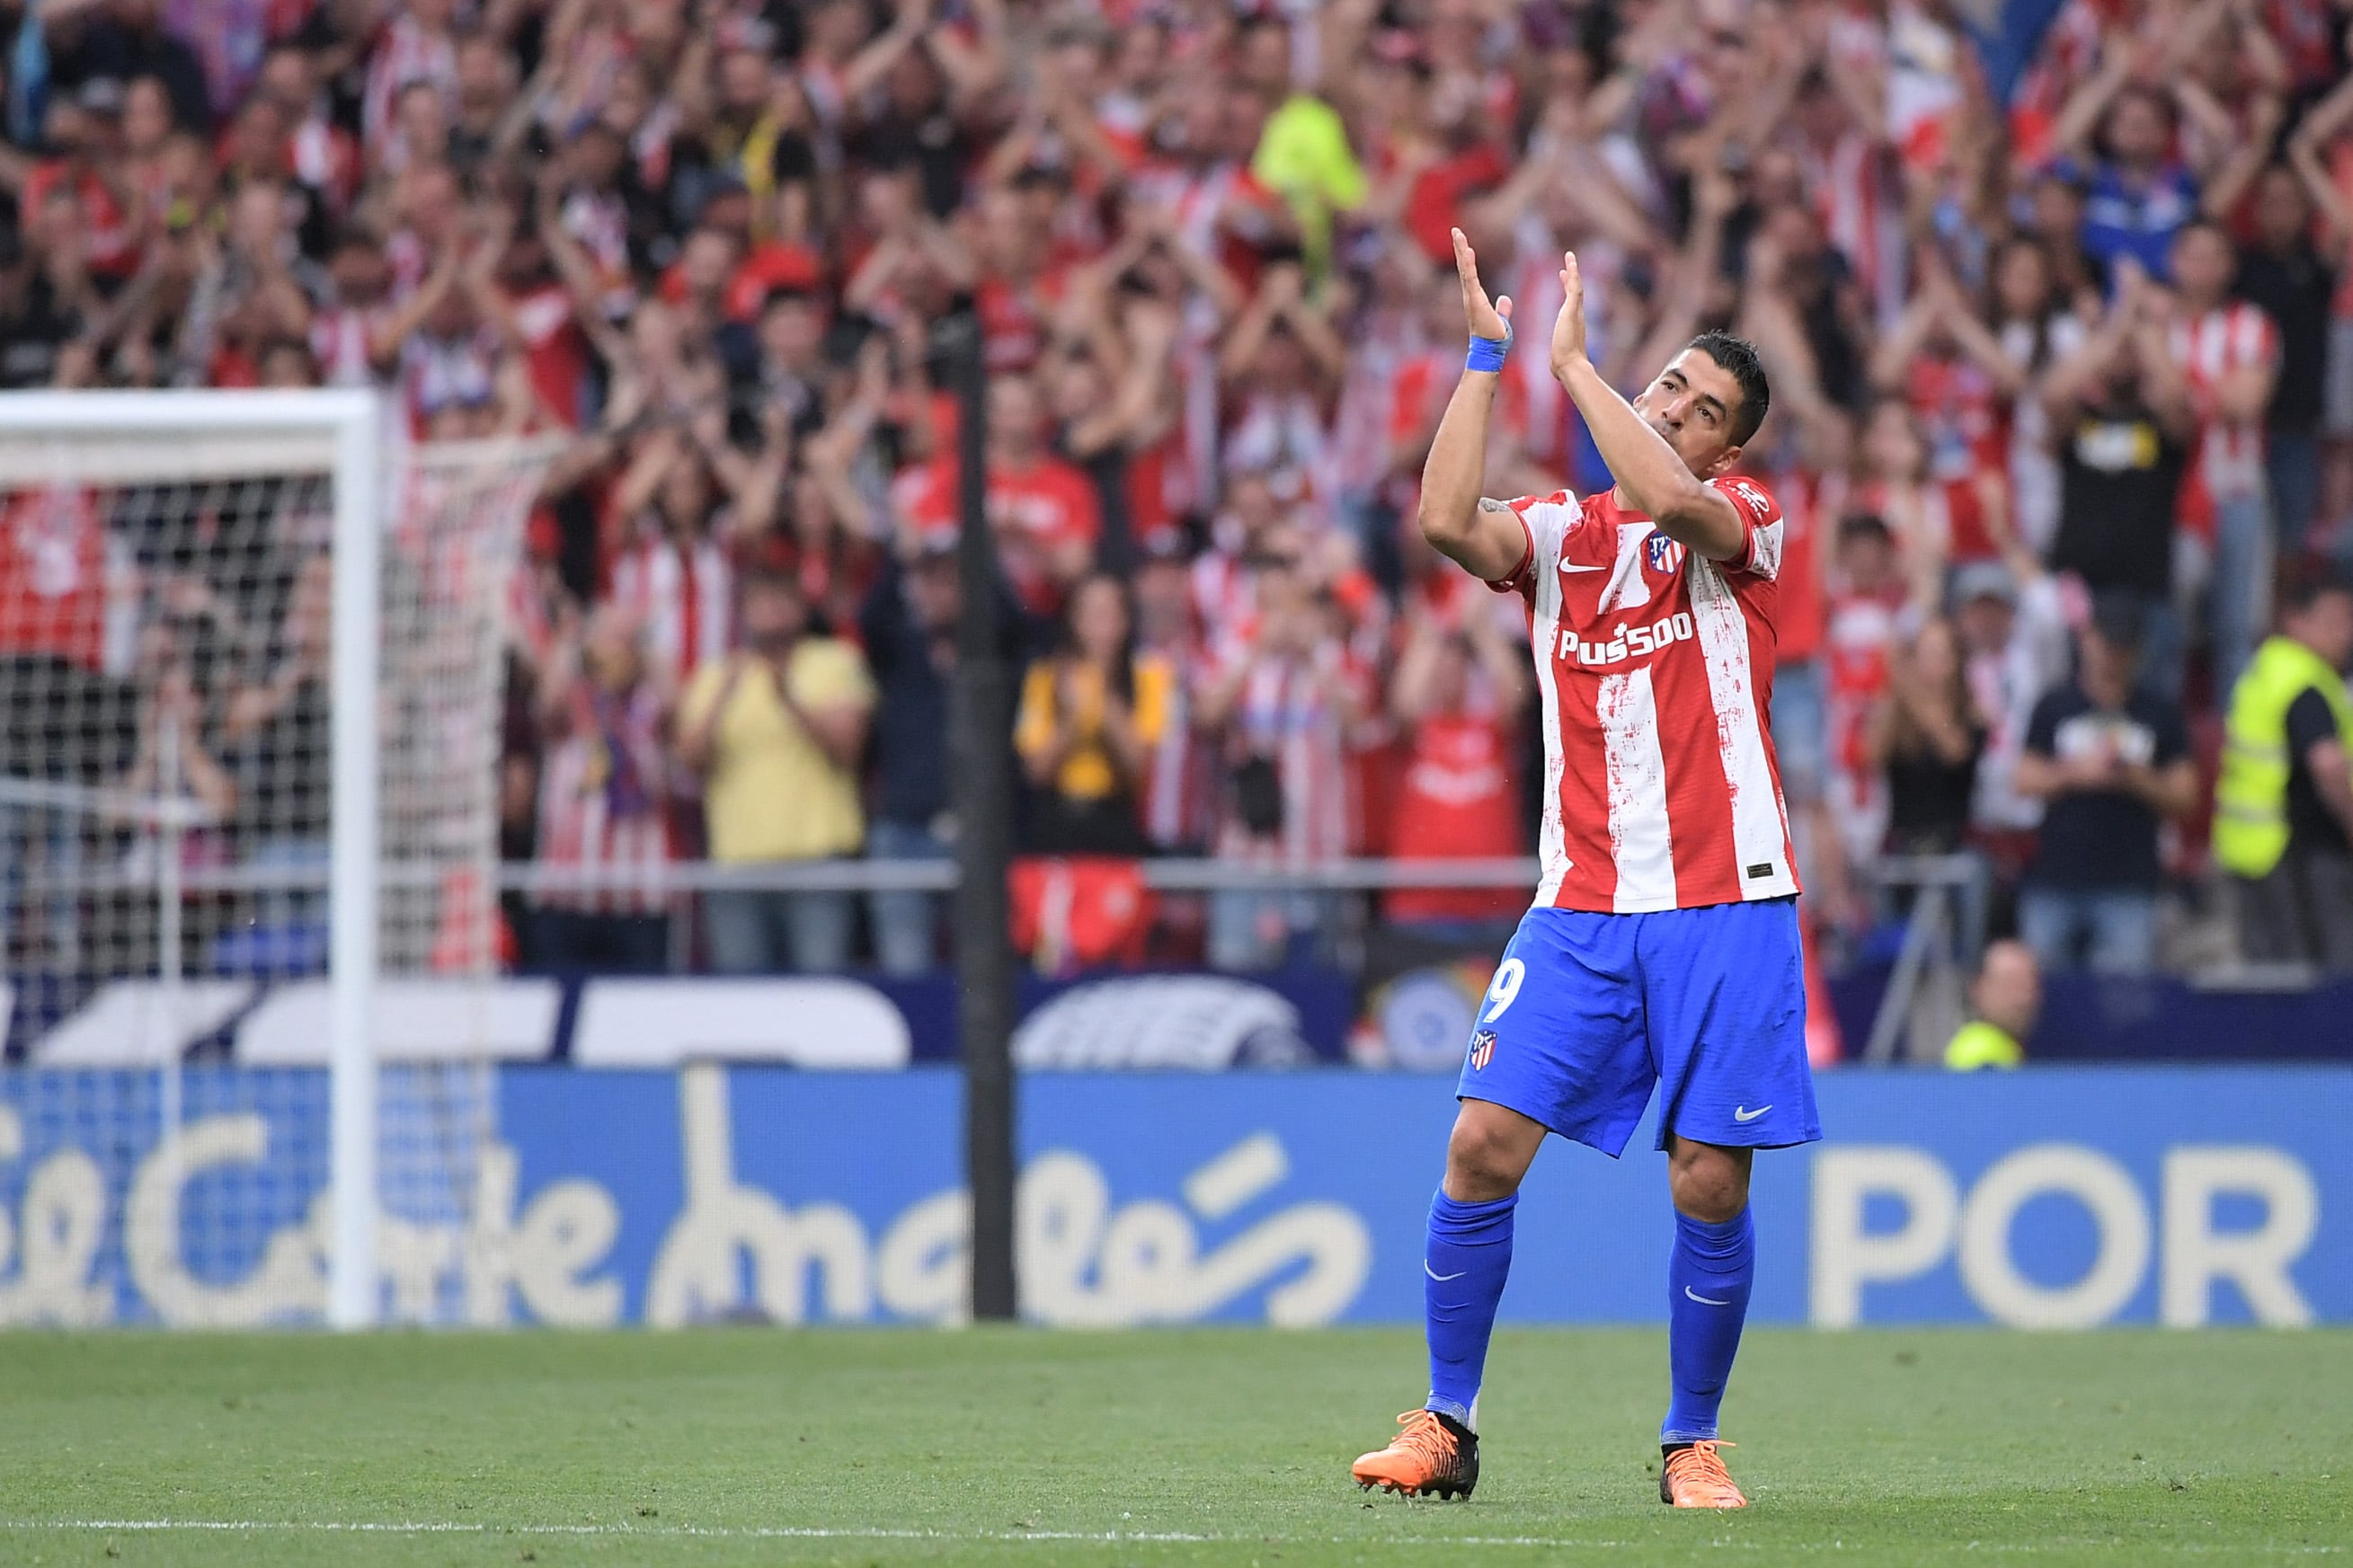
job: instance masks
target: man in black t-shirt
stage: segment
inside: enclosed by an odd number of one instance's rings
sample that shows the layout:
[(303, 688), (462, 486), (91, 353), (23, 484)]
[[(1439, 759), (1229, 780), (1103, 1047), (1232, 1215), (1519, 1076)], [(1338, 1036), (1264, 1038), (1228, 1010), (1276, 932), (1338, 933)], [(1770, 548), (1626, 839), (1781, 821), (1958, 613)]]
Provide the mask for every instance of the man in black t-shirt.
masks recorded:
[(2098, 331), (2048, 377), (2042, 391), (2062, 479), (2060, 518), (2049, 563), (2055, 573), (2073, 573), (2092, 591), (2128, 594), (2137, 601), (2148, 660), (2147, 683), (2168, 699), (2179, 695), (2184, 639), (2171, 601), (2175, 521), (2194, 423), (2187, 388), (2166, 344), (2160, 294), (2126, 261), (2118, 302)]
[(2179, 706), (2132, 683), (2143, 619), (2139, 603), (2129, 594), (2109, 593), (2096, 602), (2092, 623), (2080, 633), (2075, 679), (2044, 695), (2033, 711), (2014, 779), (2019, 792), (2047, 803), (2039, 844), (2020, 902), (2020, 932), (2047, 972), (2085, 967), (2105, 973), (2146, 973), (2156, 965), (2156, 901), (2161, 879), (2158, 843), (2159, 821), (2187, 816), (2197, 805), (2197, 783)]

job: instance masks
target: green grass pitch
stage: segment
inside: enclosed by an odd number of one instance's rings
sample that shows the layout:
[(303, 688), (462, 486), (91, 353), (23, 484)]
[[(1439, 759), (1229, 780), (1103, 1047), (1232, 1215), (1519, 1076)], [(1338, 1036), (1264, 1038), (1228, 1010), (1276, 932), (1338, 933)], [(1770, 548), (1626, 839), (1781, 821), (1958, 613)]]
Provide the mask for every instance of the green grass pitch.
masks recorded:
[(1504, 1331), (1484, 1399), (1485, 1470), (1475, 1500), (1449, 1504), (1360, 1496), (1345, 1471), (1420, 1389), (1419, 1336), (1410, 1331), (723, 1331), (681, 1333), (226, 1337), (0, 1335), (0, 1563), (308, 1564), (903, 1563), (1078, 1564), (1964, 1563), (2115, 1564), (2353, 1560), (2353, 1334), (2237, 1332), (2021, 1336), (1982, 1331), (1750, 1334), (1725, 1413), (1734, 1468), (1755, 1501), (1743, 1514), (1677, 1514), (1655, 1501), (1656, 1431), (1665, 1346), (1659, 1331)]

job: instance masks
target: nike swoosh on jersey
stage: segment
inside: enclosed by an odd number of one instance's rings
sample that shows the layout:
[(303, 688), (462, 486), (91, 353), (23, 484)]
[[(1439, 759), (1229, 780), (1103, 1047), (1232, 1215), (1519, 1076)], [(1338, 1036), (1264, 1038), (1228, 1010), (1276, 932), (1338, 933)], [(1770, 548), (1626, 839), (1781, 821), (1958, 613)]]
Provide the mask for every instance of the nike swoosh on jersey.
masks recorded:
[(1462, 1278), (1467, 1270), (1446, 1275), (1440, 1275), (1430, 1268), (1429, 1263), (1425, 1260), (1424, 1267), (1426, 1274), (1434, 1281), (1446, 1282)]
[(1608, 564), (1583, 563), (1574, 563), (1564, 560), (1559, 564), (1559, 571), (1564, 574), (1591, 573), (1607, 571), (1610, 569)]
[(1730, 1305), (1728, 1299), (1720, 1300), (1698, 1295), (1690, 1286), (1686, 1285), (1684, 1293), (1688, 1299), (1702, 1304), (1716, 1306)]
[(1750, 1111), (1744, 1107), (1736, 1106), (1733, 1115), (1736, 1122), (1746, 1123), (1753, 1121), (1772, 1110), (1773, 1105), (1769, 1103)]

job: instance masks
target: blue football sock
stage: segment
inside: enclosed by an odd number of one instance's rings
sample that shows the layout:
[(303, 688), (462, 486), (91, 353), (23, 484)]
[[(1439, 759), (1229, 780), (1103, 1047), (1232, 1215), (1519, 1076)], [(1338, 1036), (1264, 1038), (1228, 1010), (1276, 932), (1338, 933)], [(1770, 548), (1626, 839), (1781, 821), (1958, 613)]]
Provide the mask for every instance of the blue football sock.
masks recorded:
[(1732, 1220), (1715, 1225), (1676, 1214), (1677, 1233), (1669, 1272), (1672, 1399), (1662, 1430), (1662, 1443), (1686, 1443), (1715, 1438), (1724, 1391), (1736, 1353), (1754, 1279), (1755, 1241), (1750, 1214), (1746, 1208)]
[(1430, 1370), (1430, 1392), (1425, 1406), (1471, 1427), (1493, 1322), (1511, 1262), (1516, 1194), (1487, 1203), (1460, 1203), (1440, 1189), (1434, 1196), (1430, 1213), (1424, 1258), (1426, 1325)]

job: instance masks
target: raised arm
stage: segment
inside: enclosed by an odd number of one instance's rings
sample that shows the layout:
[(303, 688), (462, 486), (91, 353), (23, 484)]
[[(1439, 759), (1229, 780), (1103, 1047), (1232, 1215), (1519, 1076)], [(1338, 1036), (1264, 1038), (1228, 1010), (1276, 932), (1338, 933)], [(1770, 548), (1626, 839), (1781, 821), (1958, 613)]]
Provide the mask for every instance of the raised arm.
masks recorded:
[(2137, 286), (2130, 276), (2125, 281), (2129, 296), (2112, 308), (2073, 355), (2053, 364), (2043, 375), (2038, 394), (2048, 415), (2053, 437), (2072, 424), (2097, 379), (2105, 374), (2131, 336), (2134, 312), (2128, 291)]
[[(2313, 202), (2325, 231), (2324, 253), (2341, 256), (2353, 242), (2353, 208), (2349, 208), (2323, 167), (2316, 146), (2300, 132), (2289, 140), (2289, 165)], [(2348, 79), (2347, 87), (2353, 87), (2353, 79)]]
[(1737, 197), (1730, 177), (1711, 170), (1693, 180), (1694, 210), (1685, 242), (1674, 263), (1671, 283), (1656, 320), (1637, 350), (1636, 365), (1653, 365), (1666, 362), (1696, 332), (1719, 268), (1725, 223)]
[(2303, 147), (2316, 154), (2330, 142), (2338, 132), (2353, 121), (2353, 76), (2348, 76), (2309, 109), (2290, 138), (2291, 151)]
[(1280, 315), (1315, 369), (1331, 384), (1336, 384), (1345, 374), (1348, 353), (1347, 343), (1322, 310), (1306, 297), (1304, 269), (1288, 262), (1276, 270), (1284, 280), (1277, 297)]
[(969, 9), (975, 37), (968, 41), (949, 27), (928, 27), (923, 35), (923, 47), (949, 81), (952, 110), (961, 118), (976, 106), (980, 106), (1007, 76), (1006, 16), (1003, 0), (972, 0)]
[[(1510, 508), (1480, 495), (1490, 416), (1501, 380), (1500, 363), (1496, 370), (1465, 369), (1448, 405), (1424, 465), (1419, 510), (1419, 531), (1433, 548), (1484, 581), (1498, 582), (1517, 572), (1528, 552), (1527, 530)], [(1478, 276), (1474, 253), (1460, 229), (1455, 229), (1452, 243), (1470, 332), (1474, 339), (1502, 342), (1509, 340), (1511, 303), (1508, 297), (1491, 303)]]
[(455, 247), (444, 252), (420, 286), (404, 301), (367, 326), (367, 348), (371, 361), (381, 369), (396, 363), (402, 347), (459, 282), (461, 268)]
[(1782, 258), (1778, 247), (1761, 237), (1750, 241), (1746, 262), (1747, 283), (1735, 330), (1756, 344), (1772, 371), (1776, 406), (1792, 414), (1810, 435), (1818, 429), (1822, 421), (1837, 415), (1821, 385), (1818, 365), (1799, 317), (1781, 285)]
[(2204, 171), (2205, 185), (2201, 197), (2201, 210), (2210, 216), (2225, 221), (2269, 161), (2285, 117), (2285, 105), (2280, 95), (2266, 93), (2256, 97), (2249, 128), (2243, 138), (2233, 134), (2232, 148), (2211, 170)]
[(894, 68), (900, 58), (917, 45), (931, 19), (928, 0), (902, 0), (890, 26), (863, 46), (844, 67), (842, 94), (845, 101), (855, 106)]
[(2081, 82), (2063, 105), (2050, 138), (2053, 147), (2073, 157), (2085, 158), (2090, 154), (2092, 135), (2111, 102), (2130, 78), (2134, 54), (2138, 47), (2127, 39), (2107, 40), (2099, 69)]
[(1746, 531), (1731, 500), (1692, 472), (1681, 458), (1609, 382), (1588, 356), (1582, 282), (1574, 252), (1565, 253), (1560, 274), (1564, 300), (1554, 329), (1551, 349), (1552, 370), (1581, 414), (1602, 458), (1626, 500), (1672, 538), (1714, 561), (1736, 560), (1747, 551)]
[[(2139, 367), (2141, 395), (2159, 425), (2176, 440), (2188, 441), (2194, 432), (2197, 419), (2191, 387), (2169, 349), (2164, 322), (2151, 314), (2135, 321), (2131, 334)], [(2268, 399), (2268, 380), (2260, 396), (2252, 400), (2256, 413)]]
[(1901, 392), (1913, 363), (1939, 322), (1939, 304), (1932, 290), (1925, 288), (1907, 303), (1893, 329), (1879, 342), (1870, 360), (1870, 375), (1873, 389), (1883, 395)]

